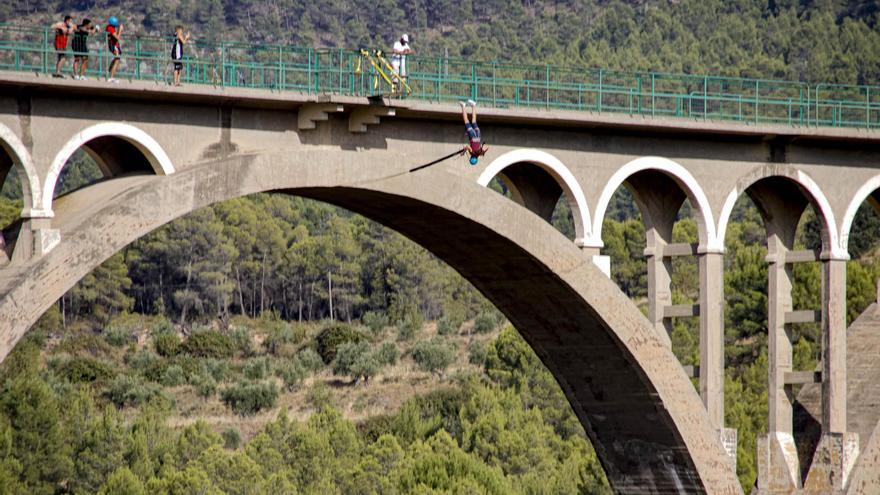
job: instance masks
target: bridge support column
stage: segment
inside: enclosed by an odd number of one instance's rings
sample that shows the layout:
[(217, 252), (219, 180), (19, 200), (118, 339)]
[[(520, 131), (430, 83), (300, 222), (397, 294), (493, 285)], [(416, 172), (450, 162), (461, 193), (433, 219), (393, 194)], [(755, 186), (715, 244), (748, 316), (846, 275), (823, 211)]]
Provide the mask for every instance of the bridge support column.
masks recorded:
[(60, 232), (56, 229), (51, 228), (51, 218), (26, 218), (22, 222), (11, 258), (11, 262), (16, 263), (23, 262), (35, 257), (41, 256), (49, 252), (57, 246), (60, 241)]
[(724, 426), (724, 370), (723, 295), (723, 254), (719, 252), (699, 254), (700, 296), (700, 370), (699, 375), (700, 393), (710, 418), (716, 428), (721, 430)]
[(758, 493), (790, 493), (800, 487), (800, 472), (797, 450), (792, 433), (792, 403), (790, 395), (791, 389), (786, 384), (786, 374), (792, 372), (792, 347), (785, 316), (792, 311), (792, 268), (786, 261), (786, 255), (789, 249), (784, 240), (775, 232), (767, 237), (768, 285), (768, 376), (769, 423), (767, 437), (759, 438), (757, 455), (758, 469)]
[(647, 259), (647, 295), (649, 303), (648, 317), (656, 330), (658, 336), (665, 345), (671, 347), (672, 320), (665, 317), (665, 308), (672, 305), (671, 277), (672, 267), (670, 258), (664, 256), (664, 248), (667, 243), (657, 231), (652, 228), (647, 231), (647, 245), (645, 252)]
[(837, 259), (823, 260), (822, 361), (822, 433), (846, 433), (846, 385), (847, 381), (846, 368), (847, 341), (846, 334), (846, 261)]

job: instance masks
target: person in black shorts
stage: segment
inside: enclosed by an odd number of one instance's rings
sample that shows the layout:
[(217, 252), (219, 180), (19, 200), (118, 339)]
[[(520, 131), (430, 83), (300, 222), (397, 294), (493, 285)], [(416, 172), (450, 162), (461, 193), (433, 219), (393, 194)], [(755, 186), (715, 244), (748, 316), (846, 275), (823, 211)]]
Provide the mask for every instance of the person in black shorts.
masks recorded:
[(88, 19), (84, 19), (81, 24), (77, 27), (73, 34), (72, 46), (74, 54), (74, 63), (73, 65), (74, 79), (81, 80), (86, 79), (85, 75), (87, 71), (89, 59), (88, 36), (97, 32), (97, 27)]
[(52, 77), (62, 77), (61, 70), (63, 64), (67, 57), (66, 53), (69, 37), (74, 28), (72, 17), (66, 14), (63, 21), (57, 22), (50, 27), (55, 31), (54, 46), (57, 56), (55, 72)]
[[(470, 154), (469, 163), (476, 166), (479, 158), (487, 153), (488, 147), (483, 145), (481, 136), (481, 132), (477, 124), (477, 114), (476, 103), (472, 100), (468, 100), (467, 105), (463, 102), (460, 102), (462, 116), (465, 126), (466, 133), (468, 137), (468, 142), (465, 146), (463, 151)], [(471, 107), (471, 115), (469, 119), (467, 112), (467, 106)]]
[(173, 62), (173, 77), (175, 86), (181, 86), (180, 79), (183, 66), (183, 48), (190, 38), (190, 33), (184, 34), (184, 29), (182, 25), (177, 25), (175, 28), (174, 40), (172, 45), (171, 58)]

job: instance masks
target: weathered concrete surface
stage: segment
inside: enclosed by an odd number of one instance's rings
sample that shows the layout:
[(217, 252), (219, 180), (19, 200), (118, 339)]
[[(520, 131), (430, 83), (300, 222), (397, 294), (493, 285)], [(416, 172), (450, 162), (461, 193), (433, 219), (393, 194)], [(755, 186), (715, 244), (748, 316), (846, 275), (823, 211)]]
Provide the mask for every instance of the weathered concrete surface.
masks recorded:
[(250, 155), (202, 164), (168, 177), (128, 176), (96, 184), (58, 200), (56, 222), (65, 241), (38, 261), (8, 273), (0, 305), (0, 355), (5, 355), (34, 320), (80, 278), (126, 244), (181, 215), (214, 202), (262, 191), (281, 191), (327, 201), (361, 213), (399, 231), (434, 252), (461, 273), (499, 307), (522, 333), (558, 380), (596, 448), (610, 480), (618, 493), (741, 493), (728, 458), (700, 400), (672, 353), (661, 343), (642, 314), (572, 243), (524, 208), (441, 167), (414, 174), (400, 174), (413, 164), (400, 154), (335, 151)]
[[(880, 330), (880, 305), (874, 303), (865, 310), (850, 326), (847, 332), (847, 430), (858, 436), (861, 453), (856, 466), (850, 474), (848, 493), (873, 494), (880, 493), (880, 436), (874, 434), (880, 420), (880, 378)], [(803, 387), (797, 397), (795, 425), (799, 442), (802, 446), (800, 456), (807, 459), (812, 459), (821, 435), (822, 393), (820, 384), (810, 384)]]

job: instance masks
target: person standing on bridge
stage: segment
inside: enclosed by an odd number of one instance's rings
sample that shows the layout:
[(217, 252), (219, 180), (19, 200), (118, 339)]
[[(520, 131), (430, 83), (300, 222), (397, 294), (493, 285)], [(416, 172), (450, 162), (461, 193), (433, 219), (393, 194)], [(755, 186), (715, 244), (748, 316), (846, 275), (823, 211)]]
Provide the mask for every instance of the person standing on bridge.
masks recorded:
[(63, 21), (57, 22), (50, 27), (55, 31), (54, 46), (57, 56), (55, 72), (52, 77), (62, 78), (61, 68), (67, 57), (66, 51), (70, 34), (71, 34), (74, 28), (72, 16), (66, 14)]
[(182, 25), (177, 25), (175, 28), (175, 33), (172, 47), (171, 56), (173, 63), (173, 82), (174, 86), (181, 86), (180, 79), (183, 66), (183, 51), (184, 45), (190, 40), (190, 34), (188, 33), (184, 35), (184, 29)]
[(391, 60), (394, 73), (394, 82), (397, 83), (398, 79), (405, 80), (407, 76), (406, 60), (406, 56), (412, 53), (412, 50), (409, 44), (409, 38), (408, 34), (403, 34), (399, 40), (393, 44), (392, 56)]
[(89, 61), (88, 36), (97, 32), (98, 27), (91, 23), (90, 19), (85, 18), (77, 27), (73, 34), (72, 46), (74, 54), (74, 63), (73, 65), (74, 79), (81, 80), (85, 80)]
[[(488, 147), (484, 146), (481, 139), (481, 132), (477, 123), (477, 115), (476, 102), (472, 100), (468, 100), (467, 104), (464, 102), (460, 102), (462, 116), (465, 126), (466, 133), (468, 137), (468, 143), (462, 151), (470, 154), (469, 163), (476, 166), (479, 158), (487, 153)], [(471, 114), (469, 119), (467, 111), (467, 106), (471, 106)]]
[(116, 79), (116, 75), (120, 61), (120, 58), (122, 53), (120, 40), (123, 31), (123, 27), (116, 16), (111, 16), (108, 20), (108, 24), (106, 28), (108, 47), (109, 52), (114, 56), (109, 66), (108, 73), (108, 82), (115, 83), (120, 82)]

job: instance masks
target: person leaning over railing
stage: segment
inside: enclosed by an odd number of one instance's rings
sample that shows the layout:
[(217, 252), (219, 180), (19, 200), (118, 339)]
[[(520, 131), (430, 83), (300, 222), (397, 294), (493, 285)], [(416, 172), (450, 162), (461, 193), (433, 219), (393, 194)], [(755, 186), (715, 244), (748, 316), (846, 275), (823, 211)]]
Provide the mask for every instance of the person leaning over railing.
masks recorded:
[(111, 16), (108, 20), (108, 24), (106, 28), (108, 47), (109, 51), (113, 57), (108, 69), (108, 82), (115, 83), (120, 82), (115, 78), (120, 62), (120, 58), (122, 53), (120, 40), (123, 31), (123, 27), (116, 16)]
[(85, 18), (76, 28), (73, 34), (72, 46), (74, 53), (74, 61), (73, 65), (74, 79), (81, 80), (85, 80), (89, 59), (88, 36), (97, 32), (99, 28), (91, 23), (90, 19)]
[(49, 28), (55, 30), (54, 46), (57, 56), (55, 71), (52, 77), (63, 77), (61, 70), (63, 64), (67, 56), (66, 51), (70, 34), (74, 29), (72, 16), (68, 15), (64, 15), (64, 20), (55, 23)]
[(184, 34), (184, 29), (182, 25), (176, 25), (175, 30), (174, 39), (171, 52), (171, 58), (173, 62), (173, 82), (174, 86), (180, 86), (181, 73), (183, 66), (183, 49), (185, 44), (189, 41), (190, 37), (189, 33)]

